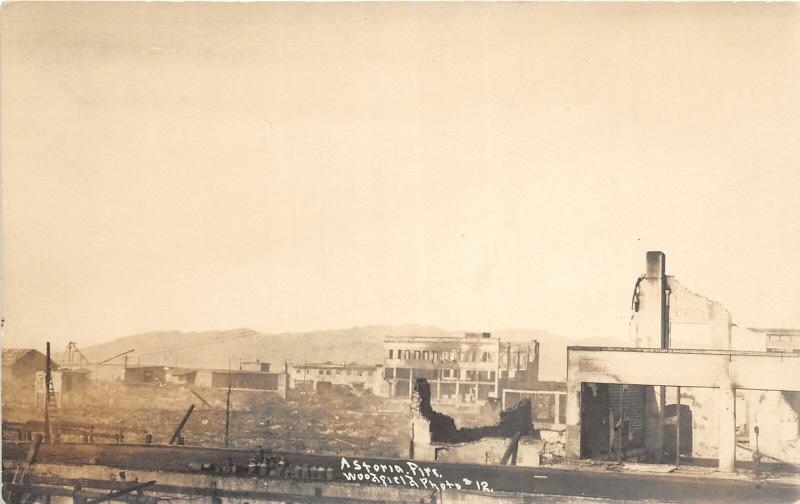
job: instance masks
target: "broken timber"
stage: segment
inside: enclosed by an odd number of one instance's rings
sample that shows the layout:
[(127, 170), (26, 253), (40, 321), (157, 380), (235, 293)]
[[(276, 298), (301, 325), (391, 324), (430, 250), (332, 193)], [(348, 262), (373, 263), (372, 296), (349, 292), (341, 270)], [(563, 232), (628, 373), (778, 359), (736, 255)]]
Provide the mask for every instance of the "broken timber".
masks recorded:
[(128, 488), (114, 492), (100, 498), (92, 500), (87, 502), (87, 504), (97, 504), (115, 499), (126, 495), (132, 492), (141, 490), (145, 488), (156, 484), (156, 480), (152, 480), (147, 482), (139, 484), (136, 484)]
[(195, 391), (194, 390), (190, 390), (191, 393), (203, 402), (204, 405), (209, 408), (213, 408), (211, 404), (205, 399), (201, 396)]
[(195, 406), (193, 403), (189, 408), (179, 424), (176, 429), (172, 437), (169, 442), (170, 445), (174, 444), (180, 437), (181, 432), (193, 410)]
[(511, 460), (511, 465), (516, 465), (517, 456), (519, 444), (520, 439), (522, 435), (522, 432), (518, 432), (512, 439), (509, 444), (500, 462), (501, 465), (506, 465), (509, 461), (509, 457)]

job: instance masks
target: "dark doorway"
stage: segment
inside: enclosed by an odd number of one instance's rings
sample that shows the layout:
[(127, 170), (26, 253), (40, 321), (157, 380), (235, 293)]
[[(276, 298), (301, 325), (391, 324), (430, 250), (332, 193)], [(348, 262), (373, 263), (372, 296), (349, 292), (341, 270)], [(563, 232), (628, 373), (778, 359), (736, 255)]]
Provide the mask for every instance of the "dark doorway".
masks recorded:
[[(664, 445), (669, 462), (675, 460), (677, 441), (677, 432), (678, 404), (667, 404), (665, 408)], [(692, 433), (693, 420), (692, 417), (692, 411), (689, 405), (683, 404), (680, 407), (680, 452), (681, 456), (691, 457), (693, 444)]]
[(609, 422), (609, 389), (607, 384), (593, 384), (581, 383), (581, 458), (600, 458), (609, 452), (610, 429)]

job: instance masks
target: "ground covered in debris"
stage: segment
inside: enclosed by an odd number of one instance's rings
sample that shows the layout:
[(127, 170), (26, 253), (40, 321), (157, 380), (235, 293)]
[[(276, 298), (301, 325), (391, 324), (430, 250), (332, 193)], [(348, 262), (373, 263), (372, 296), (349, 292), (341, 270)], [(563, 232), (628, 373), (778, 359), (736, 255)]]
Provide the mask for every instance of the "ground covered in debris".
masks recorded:
[[(409, 443), (409, 405), (407, 400), (387, 399), (367, 395), (355, 396), (344, 393), (306, 394), (291, 390), (286, 400), (274, 393), (234, 390), (231, 394), (229, 446), (239, 448), (253, 448), (261, 446), (267, 449), (315, 454), (402, 457), (407, 455)], [(123, 432), (125, 443), (143, 443), (147, 434), (151, 434), (153, 443), (168, 443), (185, 412), (193, 403), (196, 407), (182, 431), (185, 444), (209, 447), (224, 446), (226, 390), (172, 385), (164, 386), (129, 385), (122, 383), (99, 383), (89, 389), (77, 404), (64, 405), (59, 414), (60, 422), (94, 426), (96, 431)], [(3, 416), (6, 422), (42, 421), (42, 410), (19, 398), (4, 397)], [(192, 394), (192, 390), (198, 393), (208, 404)]]

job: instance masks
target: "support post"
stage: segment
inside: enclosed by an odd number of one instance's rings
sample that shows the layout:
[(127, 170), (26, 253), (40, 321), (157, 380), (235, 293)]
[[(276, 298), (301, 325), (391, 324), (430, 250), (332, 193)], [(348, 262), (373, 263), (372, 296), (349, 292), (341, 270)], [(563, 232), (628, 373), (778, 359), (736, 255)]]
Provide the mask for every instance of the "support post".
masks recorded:
[(653, 463), (661, 463), (663, 459), (664, 449), (664, 419), (665, 397), (665, 386), (647, 386), (645, 389), (646, 410), (645, 417), (645, 447), (648, 459)]
[(722, 386), (719, 391), (719, 471), (724, 472), (733, 472), (735, 467), (736, 434), (735, 397), (735, 388), (728, 386)]
[(515, 434), (512, 438), (500, 461), (500, 465), (506, 465), (511, 459), (511, 465), (516, 465), (517, 453), (520, 439), (522, 435), (521, 431)]
[(224, 446), (227, 448), (229, 445), (229, 431), (230, 409), (231, 381), (230, 368), (230, 364), (229, 362), (228, 379), (228, 384), (226, 400), (225, 426), (224, 439)]
[(48, 444), (52, 443), (51, 430), (49, 411), (49, 390), (51, 379), (50, 343), (49, 340), (46, 344), (46, 358), (44, 392), (44, 441)]
[(569, 375), (567, 380), (566, 409), (566, 431), (565, 458), (569, 461), (578, 461), (581, 457), (581, 442), (580, 405), (581, 383), (570, 380)]
[(561, 396), (562, 395), (557, 392), (555, 394), (554, 392), (555, 400), (555, 414), (554, 423), (557, 425), (561, 424), (560, 419), (560, 414)]
[(617, 434), (617, 451), (618, 465), (622, 464), (623, 439), (624, 423), (624, 401), (625, 385), (620, 383), (620, 392), (619, 417), (617, 421), (618, 425)]
[(676, 419), (676, 458), (675, 463), (676, 467), (680, 467), (681, 443), (680, 433), (681, 427), (681, 389), (679, 385), (676, 389), (677, 402)]

